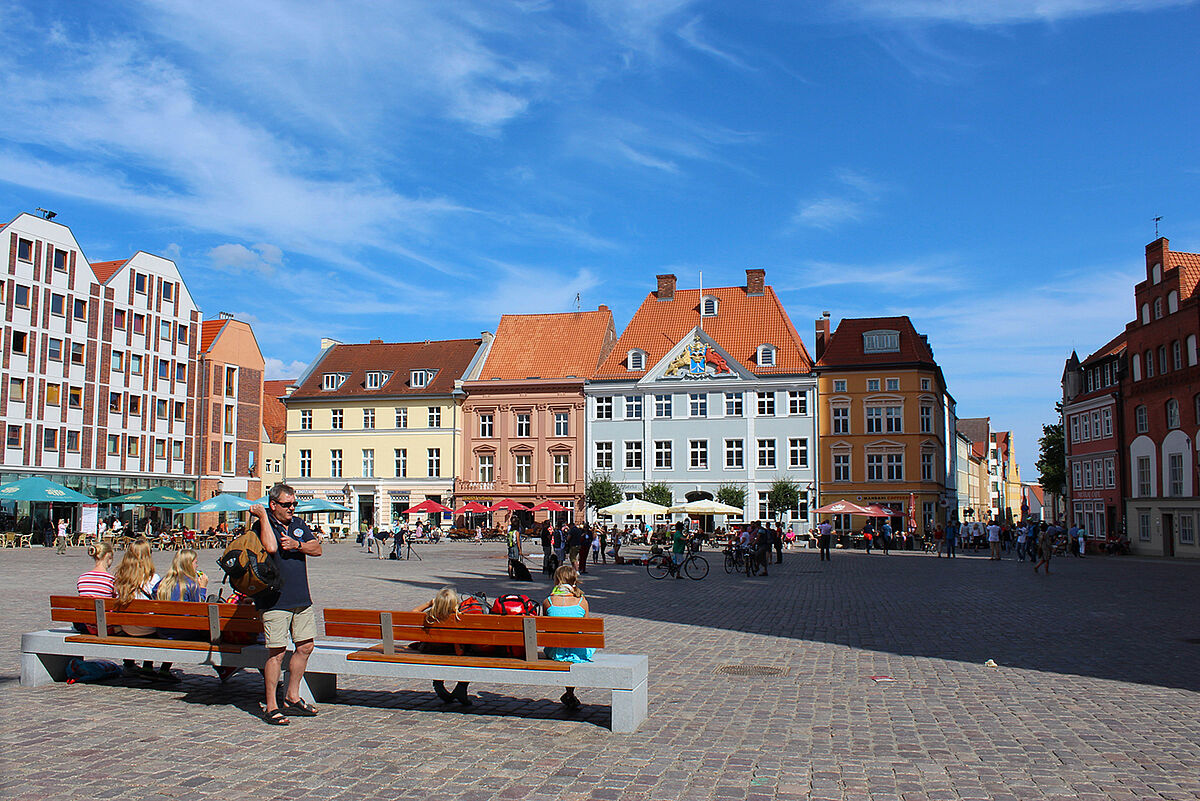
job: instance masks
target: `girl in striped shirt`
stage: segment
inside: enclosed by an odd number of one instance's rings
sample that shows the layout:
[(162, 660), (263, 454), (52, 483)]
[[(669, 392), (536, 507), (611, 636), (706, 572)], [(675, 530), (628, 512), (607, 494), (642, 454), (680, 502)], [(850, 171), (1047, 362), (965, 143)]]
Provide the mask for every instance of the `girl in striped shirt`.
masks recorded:
[[(77, 594), (86, 597), (113, 598), (117, 596), (114, 577), (109, 571), (114, 558), (114, 551), (111, 544), (101, 541), (88, 546), (88, 553), (94, 560), (93, 570), (83, 573), (77, 580)], [(75, 623), (76, 630), (90, 634), (97, 634), (95, 626)]]

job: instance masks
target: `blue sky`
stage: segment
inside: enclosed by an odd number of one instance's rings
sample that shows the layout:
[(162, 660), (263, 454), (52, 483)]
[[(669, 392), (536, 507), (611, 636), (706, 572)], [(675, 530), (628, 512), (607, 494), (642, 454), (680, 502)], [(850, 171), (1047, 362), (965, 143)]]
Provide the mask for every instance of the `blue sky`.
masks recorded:
[(478, 335), (504, 312), (558, 311), (609, 304), (622, 327), (660, 272), (676, 272), (683, 287), (742, 284), (747, 267), (763, 267), (811, 350), (813, 318), (907, 314), (930, 339), (963, 416), (991, 416), (994, 428), (1014, 430), (1024, 477), (1035, 479), (1036, 439), (1053, 414), (1064, 357), (1096, 349), (1132, 319), (1132, 293), (1157, 214), (1175, 249), (1200, 251), (1200, 73), (1196, 66), (1200, 6), (1188, 0), (849, 0), (739, 3), (680, 0), (415, 2), (242, 2), (12, 3), (0, 2), (0, 217), (47, 206), (72, 228), (90, 260), (116, 259), (140, 249), (174, 258), (207, 316), (228, 310), (253, 323), (274, 377), (292, 376), (315, 354), (319, 338), (408, 340)]

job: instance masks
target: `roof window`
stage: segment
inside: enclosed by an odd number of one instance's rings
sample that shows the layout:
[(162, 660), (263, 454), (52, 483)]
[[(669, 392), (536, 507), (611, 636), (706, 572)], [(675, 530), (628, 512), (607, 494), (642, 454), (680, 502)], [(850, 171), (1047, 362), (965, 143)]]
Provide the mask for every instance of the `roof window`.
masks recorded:
[(757, 354), (757, 362), (760, 367), (772, 367), (776, 366), (776, 360), (775, 358), (776, 350), (774, 346), (770, 344), (763, 344), (758, 347)]
[(703, 298), (701, 310), (704, 317), (716, 316), (718, 312), (718, 299), (713, 296), (707, 296)]
[(346, 377), (344, 374), (336, 373), (328, 373), (323, 374), (322, 389), (327, 391), (339, 389)]
[(892, 330), (878, 330), (863, 333), (863, 353), (879, 353), (896, 352), (900, 351), (899, 342), (899, 332)]
[(435, 373), (431, 370), (422, 369), (410, 371), (410, 386), (414, 388), (422, 388), (427, 386)]
[(391, 372), (381, 371), (367, 371), (365, 386), (367, 390), (373, 390), (380, 389), (387, 381), (391, 377)]
[(627, 360), (628, 370), (633, 371), (641, 371), (645, 369), (645, 352), (635, 349), (629, 351), (627, 355)]

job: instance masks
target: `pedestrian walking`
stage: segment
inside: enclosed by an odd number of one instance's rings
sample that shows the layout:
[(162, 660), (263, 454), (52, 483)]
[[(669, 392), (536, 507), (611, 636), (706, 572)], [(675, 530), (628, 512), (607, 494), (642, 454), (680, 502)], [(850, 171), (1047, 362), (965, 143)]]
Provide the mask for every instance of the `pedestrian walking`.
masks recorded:
[[(602, 563), (607, 565), (608, 531), (606, 526), (601, 526), (599, 529), (598, 539), (599, 545), (599, 556)], [(593, 560), (593, 564), (595, 564), (596, 560), (594, 556)]]
[(1047, 529), (1046, 525), (1043, 523), (1040, 528), (1040, 532), (1038, 538), (1038, 544), (1040, 559), (1034, 566), (1035, 574), (1039, 568), (1044, 565), (1048, 576), (1050, 563), (1053, 554), (1054, 542), (1054, 538)]
[(889, 551), (891, 543), (892, 529), (890, 522), (885, 520), (880, 533), (880, 544), (884, 555), (889, 555)]
[(1000, 538), (1001, 530), (999, 525), (993, 521), (987, 528), (987, 539), (990, 550), (990, 560), (1001, 560), (1000, 549)]
[(832, 525), (826, 520), (821, 523), (817, 526), (818, 534), (818, 543), (820, 550), (820, 561), (831, 561), (830, 550), (832, 535)]
[(66, 519), (59, 519), (57, 525), (56, 548), (57, 554), (66, 554), (68, 543), (68, 527)]
[(783, 538), (782, 532), (777, 528), (775, 529), (771, 529), (772, 544), (776, 553), (776, 557), (775, 564), (782, 564)]
[(945, 536), (945, 545), (947, 553), (947, 558), (956, 558), (956, 547), (962, 528), (961, 524), (956, 520), (952, 520), (946, 529)]
[(1028, 525), (1022, 525), (1017, 529), (1016, 549), (1015, 549), (1017, 561), (1025, 561), (1026, 547), (1028, 540)]
[(578, 572), (585, 575), (587, 572), (586, 566), (588, 555), (591, 550), (593, 536), (591, 527), (589, 523), (585, 523), (581, 530), (578, 565)]

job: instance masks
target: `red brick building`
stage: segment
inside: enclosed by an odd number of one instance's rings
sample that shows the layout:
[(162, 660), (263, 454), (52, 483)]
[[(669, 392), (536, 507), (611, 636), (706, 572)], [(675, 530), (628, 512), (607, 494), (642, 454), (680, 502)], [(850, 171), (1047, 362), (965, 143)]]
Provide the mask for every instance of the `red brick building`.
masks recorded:
[(1121, 383), (1125, 376), (1125, 334), (1123, 333), (1081, 361), (1074, 352), (1067, 362), (1063, 377), (1063, 415), (1067, 484), (1067, 516), (1070, 523), (1084, 527), (1090, 536), (1111, 537), (1124, 530), (1122, 497), (1124, 484), (1123, 408)]

